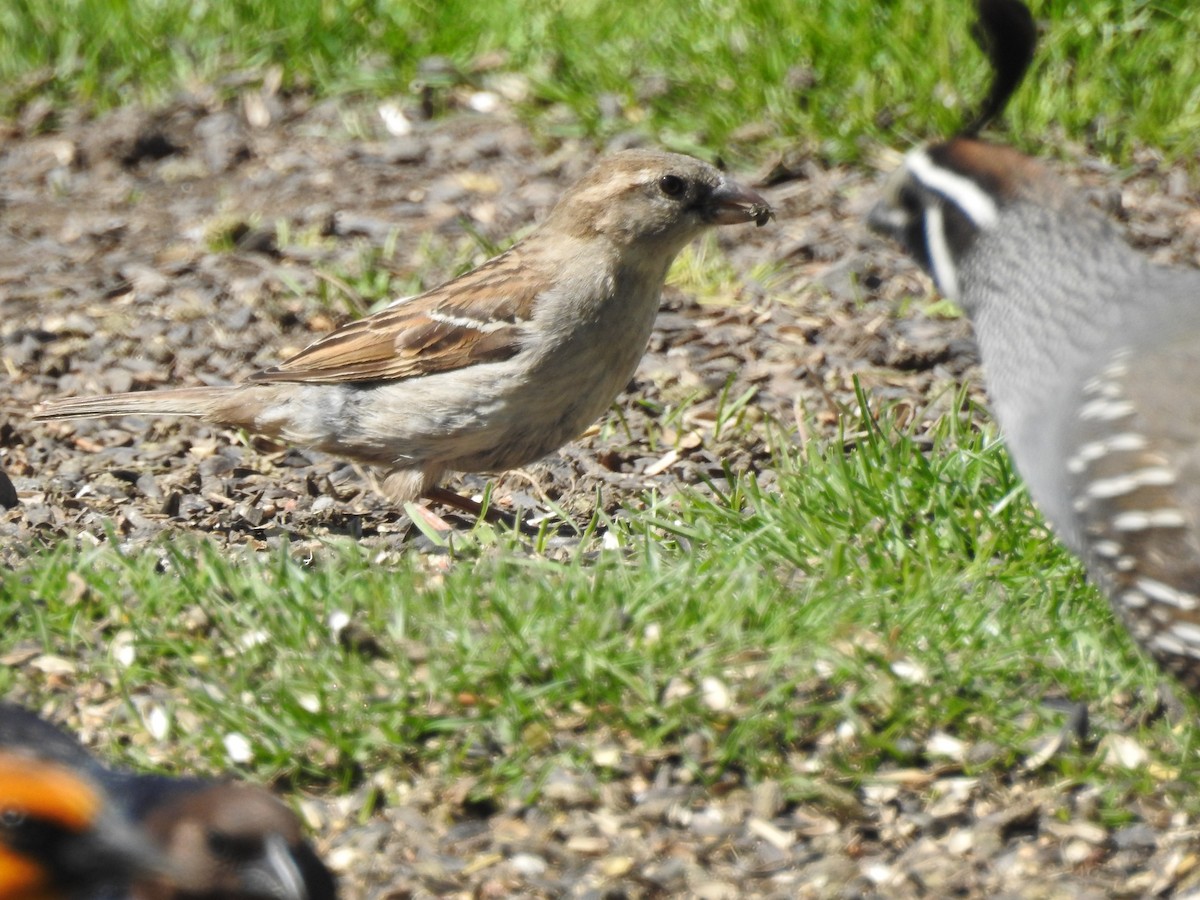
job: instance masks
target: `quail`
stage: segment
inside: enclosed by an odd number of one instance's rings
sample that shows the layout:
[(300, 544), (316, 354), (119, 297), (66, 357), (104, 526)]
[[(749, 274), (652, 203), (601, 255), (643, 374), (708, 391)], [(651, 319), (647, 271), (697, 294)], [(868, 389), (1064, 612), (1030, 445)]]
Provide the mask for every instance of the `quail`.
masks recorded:
[(241, 782), (142, 774), (108, 767), (95, 758), (71, 735), (22, 706), (0, 700), (0, 754), (24, 754), (43, 764), (71, 774), (109, 799), (110, 816), (137, 827), (148, 847), (164, 862), (160, 872), (132, 879), (126, 891), (110, 894), (136, 900), (334, 900), (337, 893), (335, 879), (304, 838), (297, 817), (265, 789)]
[(134, 414), (198, 416), (211, 423), (240, 428), (383, 468), (385, 490), (397, 503), (427, 497), (460, 506), (438, 483), (447, 471), (497, 472), (535, 461), (578, 436), (608, 408), (633, 375), (649, 339), (668, 267), (684, 245), (712, 226), (752, 222), (763, 226), (773, 213), (764, 199), (703, 161), (676, 154), (638, 148), (606, 156), (563, 195), (540, 226), (507, 251), (453, 281), (333, 331), (279, 365), (251, 376), (246, 384), (56, 400), (43, 405), (37, 417), (51, 419)]
[(1200, 403), (1194, 390), (1200, 382), (1200, 270), (1155, 264), (1129, 246), (1116, 226), (1039, 163), (1009, 147), (979, 140), (976, 133), (1001, 111), (1032, 60), (1037, 31), (1027, 8), (1016, 0), (980, 0), (980, 38), (996, 72), (992, 90), (975, 122), (954, 138), (911, 150), (868, 218), (872, 228), (896, 239), (932, 277), (939, 290), (964, 310), (977, 336), (989, 399), (1012, 457), (1031, 495), (1062, 542), (1082, 559), (1137, 642), (1193, 693), (1200, 693)]

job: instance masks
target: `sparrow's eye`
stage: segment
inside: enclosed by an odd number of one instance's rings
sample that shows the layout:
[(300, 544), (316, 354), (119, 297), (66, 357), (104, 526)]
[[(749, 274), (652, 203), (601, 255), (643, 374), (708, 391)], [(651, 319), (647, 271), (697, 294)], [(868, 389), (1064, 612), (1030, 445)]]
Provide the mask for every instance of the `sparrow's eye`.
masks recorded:
[(681, 177), (669, 174), (661, 177), (657, 184), (664, 194), (670, 197), (677, 197), (682, 195), (686, 189), (686, 183)]
[(0, 830), (7, 831), (15, 831), (22, 827), (26, 820), (26, 815), (22, 810), (13, 808), (0, 809)]

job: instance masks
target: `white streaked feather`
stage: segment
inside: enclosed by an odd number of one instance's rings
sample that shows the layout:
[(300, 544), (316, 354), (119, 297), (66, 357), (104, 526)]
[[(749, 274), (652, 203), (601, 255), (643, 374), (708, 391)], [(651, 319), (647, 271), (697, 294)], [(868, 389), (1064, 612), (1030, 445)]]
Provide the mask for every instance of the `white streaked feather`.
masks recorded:
[(926, 240), (933, 277), (942, 294), (953, 301), (958, 302), (958, 286), (957, 271), (946, 239), (943, 214), (940, 206), (932, 205), (926, 211), (925, 220)]
[(935, 164), (924, 148), (916, 148), (907, 155), (906, 168), (925, 187), (953, 202), (976, 227), (981, 229), (993, 227), (998, 219), (998, 207), (994, 200), (971, 179), (957, 174)]

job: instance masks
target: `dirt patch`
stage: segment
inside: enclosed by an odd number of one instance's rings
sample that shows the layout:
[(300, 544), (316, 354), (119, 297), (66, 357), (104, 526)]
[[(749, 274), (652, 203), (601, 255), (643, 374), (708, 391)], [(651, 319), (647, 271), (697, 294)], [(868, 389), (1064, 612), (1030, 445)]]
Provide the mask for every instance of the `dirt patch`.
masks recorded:
[[(25, 415), (34, 403), (55, 396), (234, 381), (285, 357), (366, 307), (364, 280), (385, 269), (414, 292), (455, 274), (534, 222), (595, 156), (586, 144), (535, 137), (506, 111), (448, 116), (392, 136), (375, 108), (251, 93), (234, 109), (191, 97), (156, 111), (129, 109), (39, 135), (12, 126), (0, 151), (0, 404), (0, 560), (8, 565), (65, 540), (106, 539), (107, 526), (131, 549), (176, 531), (204, 533), (219, 543), (253, 549), (347, 532), (380, 549), (403, 550), (418, 538), (407, 517), (371, 489), (371, 474), (345, 462), (181, 421), (156, 419), (34, 424)], [(1136, 826), (1109, 829), (1086, 822), (1088, 793), (960, 774), (934, 769), (796, 807), (772, 783), (701, 789), (689, 774), (711, 749), (699, 745), (659, 759), (596, 738), (612, 782), (568, 770), (553, 775), (536, 804), (480, 808), (466, 783), (451, 783), (434, 772), (401, 791), (406, 800), (358, 823), (363, 794), (302, 802), (351, 896), (726, 897), (865, 896), (1146, 896), (1170, 892), (1192, 868), (1186, 850), (1195, 834), (1163, 809), (1144, 809)], [(874, 174), (807, 162), (764, 191), (779, 212), (772, 227), (723, 229), (714, 239), (736, 274), (725, 293), (700, 299), (669, 287), (650, 348), (615, 415), (551, 458), (494, 480), (500, 507), (531, 509), (550, 499), (584, 522), (598, 501), (610, 513), (651, 489), (665, 494), (721, 482), (726, 466), (771, 480), (764, 418), (803, 423), (809, 437), (830, 437), (858, 379), (877, 401), (905, 403), (919, 420), (947, 403), (946, 385), (974, 375), (975, 350), (964, 322), (896, 314), (899, 299), (926, 293), (924, 279), (860, 224), (878, 189)], [(1183, 171), (1165, 171), (1149, 155), (1117, 186), (1116, 174), (1076, 153), (1075, 169), (1100, 203), (1128, 221), (1134, 240), (1163, 258), (1197, 260), (1200, 231), (1194, 193)], [(729, 400), (749, 393), (740, 428), (721, 428)], [(477, 492), (485, 479), (469, 475), (451, 487)]]

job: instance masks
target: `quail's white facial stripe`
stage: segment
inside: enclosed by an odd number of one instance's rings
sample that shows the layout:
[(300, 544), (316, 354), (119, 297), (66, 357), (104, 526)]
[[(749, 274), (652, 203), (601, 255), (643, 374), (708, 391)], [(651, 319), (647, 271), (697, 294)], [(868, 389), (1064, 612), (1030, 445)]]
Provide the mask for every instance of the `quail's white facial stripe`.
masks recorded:
[[(979, 230), (993, 226), (999, 217), (996, 203), (974, 181), (936, 165), (923, 147), (907, 153), (905, 167), (913, 180), (930, 194), (958, 208), (967, 219)], [(958, 273), (947, 235), (945, 217), (941, 203), (931, 201), (924, 205), (924, 231), (931, 272), (942, 294), (957, 302), (959, 295)]]
[(926, 246), (929, 254), (929, 262), (933, 277), (943, 295), (956, 302), (959, 298), (957, 272), (946, 236), (942, 207), (932, 204), (926, 209), (924, 222)]
[(905, 165), (916, 181), (932, 192), (940, 195), (960, 209), (965, 216), (979, 229), (986, 229), (994, 226), (998, 219), (998, 209), (995, 201), (973, 180), (938, 166), (930, 157), (924, 148), (918, 148), (908, 153)]

